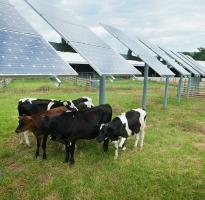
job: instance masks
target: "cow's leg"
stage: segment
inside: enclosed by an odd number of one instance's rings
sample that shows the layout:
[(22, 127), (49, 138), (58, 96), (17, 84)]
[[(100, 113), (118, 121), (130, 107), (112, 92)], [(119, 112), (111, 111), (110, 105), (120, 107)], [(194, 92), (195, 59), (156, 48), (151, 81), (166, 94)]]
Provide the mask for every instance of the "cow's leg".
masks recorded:
[(140, 150), (144, 149), (143, 148), (144, 142), (144, 137), (145, 133), (144, 130), (141, 130), (139, 135), (140, 145)]
[(138, 146), (139, 138), (140, 133), (136, 133), (135, 136), (135, 142), (134, 147), (137, 147)]
[(35, 155), (36, 159), (39, 155), (39, 150), (41, 143), (41, 138), (37, 137), (36, 140), (37, 138), (37, 147)]
[(46, 159), (47, 158), (46, 151), (46, 145), (48, 136), (46, 134), (43, 138), (42, 146), (43, 152), (43, 159)]
[(23, 133), (19, 133), (19, 140), (20, 144), (23, 144)]
[(68, 163), (70, 155), (69, 148), (70, 148), (69, 144), (67, 145), (65, 145), (65, 151), (66, 153), (65, 162)]
[(113, 141), (113, 142), (115, 149), (115, 154), (114, 159), (116, 160), (118, 157), (118, 148), (119, 144), (118, 141)]
[(120, 149), (121, 147), (124, 152), (126, 150), (125, 143), (125, 142), (127, 138), (123, 137), (120, 139), (119, 146)]
[(27, 146), (30, 147), (31, 147), (28, 135), (29, 133), (29, 131), (25, 131), (24, 133), (23, 131), (24, 138)]
[(103, 148), (104, 152), (107, 152), (108, 151), (109, 139), (110, 138), (108, 138), (104, 140)]
[(75, 140), (74, 143), (73, 141), (69, 149), (70, 153), (70, 157), (69, 162), (70, 165), (73, 165), (75, 161), (74, 160), (75, 144)]

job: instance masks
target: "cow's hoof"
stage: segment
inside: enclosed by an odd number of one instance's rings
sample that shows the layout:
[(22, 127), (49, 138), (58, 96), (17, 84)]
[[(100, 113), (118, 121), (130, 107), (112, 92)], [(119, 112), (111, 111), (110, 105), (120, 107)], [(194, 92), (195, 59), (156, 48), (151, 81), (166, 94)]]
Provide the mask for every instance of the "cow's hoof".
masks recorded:
[(70, 167), (73, 167), (75, 162), (74, 161), (70, 161), (69, 164)]
[(118, 158), (118, 156), (114, 156), (114, 160), (117, 160)]
[(45, 153), (43, 156), (43, 160), (46, 160), (47, 159), (47, 155)]
[(27, 147), (30, 148), (31, 148), (31, 145), (30, 144), (26, 144)]
[(104, 152), (108, 152), (108, 148), (106, 147), (103, 148)]
[(122, 151), (125, 151), (126, 149), (126, 147), (124, 147), (123, 146)]
[(38, 158), (39, 154), (40, 153), (35, 153), (35, 158)]

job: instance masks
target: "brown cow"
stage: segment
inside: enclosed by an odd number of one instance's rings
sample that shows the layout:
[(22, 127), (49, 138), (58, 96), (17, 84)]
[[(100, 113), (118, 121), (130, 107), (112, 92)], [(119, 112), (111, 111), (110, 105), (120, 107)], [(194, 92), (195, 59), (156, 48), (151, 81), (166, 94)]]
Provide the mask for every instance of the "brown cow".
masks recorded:
[[(28, 131), (32, 132), (36, 137), (37, 143), (37, 147), (35, 155), (37, 158), (39, 155), (39, 150), (41, 143), (42, 137), (37, 137), (36, 131), (38, 127), (42, 121), (45, 115), (48, 116), (54, 116), (59, 115), (64, 113), (69, 110), (66, 107), (62, 106), (63, 107), (58, 107), (50, 110), (44, 111), (39, 112), (38, 114), (29, 116), (27, 115), (19, 116), (19, 124), (15, 131), (17, 133)], [(47, 141), (47, 137), (43, 137), (42, 150), (43, 148), (43, 159), (47, 159), (46, 158), (45, 146)]]

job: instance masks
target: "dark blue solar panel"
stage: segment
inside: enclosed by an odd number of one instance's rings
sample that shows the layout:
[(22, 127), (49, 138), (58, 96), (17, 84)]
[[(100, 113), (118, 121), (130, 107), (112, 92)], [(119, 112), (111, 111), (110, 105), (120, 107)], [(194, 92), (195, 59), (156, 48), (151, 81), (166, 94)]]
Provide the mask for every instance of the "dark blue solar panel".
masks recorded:
[(28, 75), (77, 75), (77, 74), (72, 68), (72, 67), (64, 62), (50, 45), (46, 42), (38, 34), (24, 19), (8, 1), (4, 0), (0, 0), (0, 76)]
[(18, 32), (25, 33), (36, 34), (37, 36), (37, 33), (25, 20), (16, 10), (12, 5), (8, 4), (0, 4), (0, 29), (16, 31)]
[(0, 0), (0, 4), (9, 4), (8, 0)]
[(15, 75), (76, 75), (76, 73), (70, 66), (65, 64), (51, 47), (40, 37), (31, 37), (31, 35), (21, 34), (14, 32), (4, 31), (0, 31), (0, 75), (6, 75), (10, 76)]

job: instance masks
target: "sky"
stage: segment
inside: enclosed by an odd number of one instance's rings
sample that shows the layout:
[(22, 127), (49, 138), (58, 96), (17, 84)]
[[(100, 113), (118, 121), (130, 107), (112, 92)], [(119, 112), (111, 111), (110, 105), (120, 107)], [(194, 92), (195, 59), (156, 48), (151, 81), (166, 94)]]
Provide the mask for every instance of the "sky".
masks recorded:
[[(46, 2), (50, 5), (56, 7), (64, 8), (76, 19), (93, 30), (98, 36), (120, 53), (124, 53), (126, 49), (115, 39), (102, 28), (99, 23), (105, 23), (119, 28), (131, 36), (135, 38), (138, 36), (142, 36), (147, 39), (156, 44), (170, 49), (176, 51), (193, 51), (200, 47), (205, 47), (205, 0), (124, 0), (99, 0), (101, 1), (93, 0), (41, 0)], [(9, 0), (25, 18), (35, 29), (38, 32), (47, 40), (52, 41), (60, 41), (60, 38), (51, 27), (45, 23), (23, 0)]]

